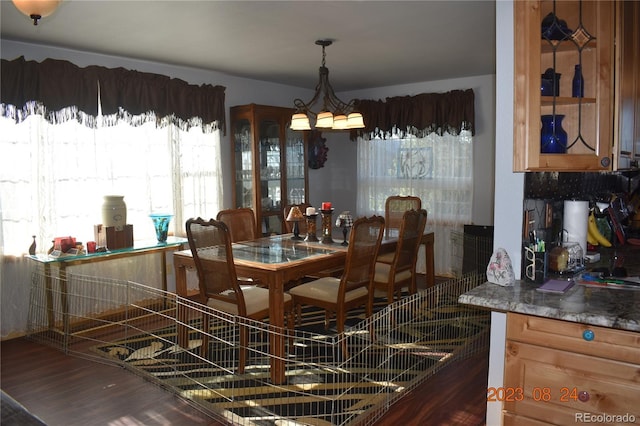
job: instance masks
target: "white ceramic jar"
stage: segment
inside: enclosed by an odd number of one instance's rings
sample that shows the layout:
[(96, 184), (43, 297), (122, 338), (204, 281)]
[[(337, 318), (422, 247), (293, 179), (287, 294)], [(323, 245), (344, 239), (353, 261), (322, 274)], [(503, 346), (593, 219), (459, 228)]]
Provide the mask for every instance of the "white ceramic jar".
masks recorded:
[(126, 224), (126, 213), (127, 215), (126, 204), (124, 201), (124, 196), (120, 195), (104, 195), (104, 201), (102, 205), (102, 225), (105, 227), (116, 227), (116, 230), (122, 230)]

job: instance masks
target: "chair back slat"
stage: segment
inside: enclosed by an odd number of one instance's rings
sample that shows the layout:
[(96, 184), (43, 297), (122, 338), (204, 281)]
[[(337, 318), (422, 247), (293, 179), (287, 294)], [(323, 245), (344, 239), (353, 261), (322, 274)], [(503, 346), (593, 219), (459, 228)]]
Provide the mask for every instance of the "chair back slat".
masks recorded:
[(255, 215), (252, 209), (248, 208), (239, 208), (235, 209), (227, 209), (219, 211), (216, 218), (217, 220), (225, 223), (229, 229), (232, 243), (256, 239), (258, 234), (257, 231)]
[(394, 269), (399, 270), (404, 269), (415, 268), (420, 241), (425, 229), (427, 217), (427, 211), (424, 209), (417, 210), (411, 209), (404, 213), (401, 225), (397, 249), (396, 250), (396, 257), (394, 261)]
[(369, 218), (360, 218), (355, 221), (350, 235), (347, 255), (345, 265), (345, 269), (340, 281), (342, 296), (346, 292), (351, 291), (359, 287), (365, 287), (370, 288), (370, 284), (372, 280), (375, 262), (380, 246), (384, 229), (384, 219), (380, 216), (373, 216)]
[(207, 221), (201, 218), (187, 220), (186, 225), (187, 237), (198, 275), (200, 295), (205, 301), (209, 299), (216, 299), (224, 302), (238, 305), (238, 314), (246, 316), (246, 308), (243, 294), (238, 284), (233, 257), (230, 234), (227, 225), (221, 221), (211, 219)]
[(389, 229), (400, 229), (402, 222), (404, 213), (408, 210), (414, 209), (419, 211), (422, 207), (420, 198), (415, 196), (403, 196), (397, 195), (395, 196), (390, 196), (386, 199), (385, 206), (385, 235), (389, 237)]

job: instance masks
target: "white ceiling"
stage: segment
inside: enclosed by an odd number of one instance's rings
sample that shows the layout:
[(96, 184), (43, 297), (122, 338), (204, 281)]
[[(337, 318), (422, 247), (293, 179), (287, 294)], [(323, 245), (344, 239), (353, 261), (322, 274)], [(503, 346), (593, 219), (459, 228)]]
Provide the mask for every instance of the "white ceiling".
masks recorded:
[(212, 70), (232, 75), (308, 88), (315, 86), (322, 57), (321, 47), (314, 44), (317, 39), (334, 39), (334, 44), (326, 48), (326, 65), (330, 71), (330, 80), (336, 91), (343, 91), (495, 73), (495, 1), (256, 1), (154, 1), (63, 0), (59, 8), (36, 26), (8, 0), (0, 0), (0, 34), (1, 38)]

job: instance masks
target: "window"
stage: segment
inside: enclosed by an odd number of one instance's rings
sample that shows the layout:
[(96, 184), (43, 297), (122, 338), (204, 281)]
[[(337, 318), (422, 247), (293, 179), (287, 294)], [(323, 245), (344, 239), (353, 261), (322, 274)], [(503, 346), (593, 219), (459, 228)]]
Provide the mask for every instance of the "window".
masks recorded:
[[(120, 120), (114, 125), (91, 128), (75, 119), (53, 124), (38, 114), (31, 114), (18, 124), (13, 118), (0, 117), (0, 215), (0, 241), (4, 245), (4, 255), (19, 255), (27, 251), (33, 234), (37, 237), (38, 252), (46, 252), (51, 245), (51, 239), (57, 236), (71, 235), (84, 242), (94, 239), (94, 225), (101, 223), (102, 196), (112, 194), (124, 195), (127, 206), (127, 222), (134, 225), (134, 240), (155, 239), (155, 232), (148, 215), (152, 212), (166, 212), (175, 214), (169, 229), (183, 236), (185, 219), (193, 216), (214, 217), (222, 203), (221, 184), (220, 130), (204, 133), (201, 127), (193, 126), (186, 130), (173, 123), (156, 127), (156, 118), (151, 114)], [(139, 126), (130, 124), (143, 121)]]
[(368, 215), (375, 214), (384, 215), (386, 197), (393, 195), (413, 195), (421, 198), (423, 207), (428, 211), (427, 229), (435, 233), (436, 255), (435, 273), (439, 275), (452, 275), (455, 268), (449, 255), (452, 251), (450, 231), (461, 231), (464, 224), (471, 222), (473, 187), (473, 173), (472, 136), (470, 130), (463, 130), (457, 135), (452, 135), (446, 132), (442, 135), (433, 132), (423, 137), (408, 134), (404, 137), (400, 137), (396, 134), (385, 139), (358, 139), (358, 194), (357, 205), (358, 211)]

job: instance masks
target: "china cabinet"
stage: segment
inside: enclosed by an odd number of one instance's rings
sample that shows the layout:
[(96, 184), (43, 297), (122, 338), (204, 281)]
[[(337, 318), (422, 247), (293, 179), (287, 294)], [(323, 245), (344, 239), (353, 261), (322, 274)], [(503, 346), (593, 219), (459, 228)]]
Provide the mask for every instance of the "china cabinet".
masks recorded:
[[(614, 110), (614, 37), (615, 1), (584, 1), (574, 0), (562, 1), (514, 1), (515, 38), (514, 43), (515, 78), (514, 83), (514, 171), (599, 171), (612, 169), (613, 124)], [(548, 122), (553, 122), (554, 126), (542, 125), (542, 116)]]
[(635, 332), (520, 314), (509, 312), (507, 316), (507, 325), (504, 388), (496, 392), (495, 400), (503, 401), (504, 425), (540, 425), (544, 424), (565, 425), (584, 422), (596, 422), (600, 424), (640, 424), (640, 408), (637, 401), (640, 396), (640, 385), (637, 375), (640, 359), (639, 334)]
[(294, 111), (288, 108), (250, 104), (232, 107), (230, 111), (232, 151), (233, 201), (236, 208), (246, 207), (254, 210), (259, 234), (266, 235), (283, 233), (285, 229), (284, 224), (283, 209), (286, 204), (308, 203), (308, 180), (306, 135), (302, 132), (291, 130), (289, 126), (291, 116)]

